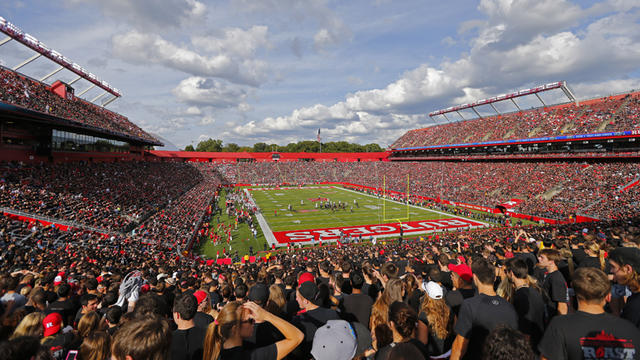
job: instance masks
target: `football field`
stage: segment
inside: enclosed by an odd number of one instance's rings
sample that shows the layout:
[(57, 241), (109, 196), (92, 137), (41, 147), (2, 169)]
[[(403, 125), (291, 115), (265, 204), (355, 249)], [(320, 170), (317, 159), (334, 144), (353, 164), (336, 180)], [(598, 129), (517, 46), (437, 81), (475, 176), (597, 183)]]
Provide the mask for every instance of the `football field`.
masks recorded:
[[(260, 210), (258, 220), (267, 241), (279, 245), (294, 242), (332, 241), (346, 235), (365, 238), (423, 234), (451, 229), (481, 227), (487, 225), (478, 221), (381, 198), (338, 186), (321, 185), (317, 186), (269, 188), (246, 188), (244, 191), (251, 196)], [(334, 203), (333, 207), (326, 205)]]

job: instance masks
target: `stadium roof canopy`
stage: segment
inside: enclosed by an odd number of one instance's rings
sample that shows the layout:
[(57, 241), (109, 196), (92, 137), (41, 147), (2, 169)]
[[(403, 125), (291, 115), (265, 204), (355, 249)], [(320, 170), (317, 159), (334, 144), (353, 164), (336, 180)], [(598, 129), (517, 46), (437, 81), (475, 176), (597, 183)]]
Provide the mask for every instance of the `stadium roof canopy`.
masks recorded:
[(561, 81), (559, 82), (555, 82), (528, 89), (524, 89), (514, 92), (476, 101), (476, 102), (454, 106), (429, 113), (429, 117), (433, 120), (433, 117), (441, 115), (450, 121), (446, 114), (455, 112), (462, 120), (466, 120), (459, 111), (470, 109), (480, 118), (483, 116), (475, 109), (479, 106), (488, 105), (495, 111), (498, 116), (502, 113), (493, 105), (503, 101), (511, 101), (518, 111), (523, 111), (515, 100), (516, 98), (535, 95), (544, 107), (547, 105), (538, 94), (540, 93), (557, 89), (561, 89), (567, 98), (578, 105), (578, 102), (573, 93), (567, 85), (566, 81)]
[(41, 57), (47, 58), (58, 65), (56, 69), (38, 80), (43, 82), (64, 69), (73, 73), (78, 76), (66, 84), (71, 85), (80, 80), (83, 79), (89, 82), (91, 86), (75, 95), (80, 97), (96, 87), (104, 90), (101, 94), (91, 99), (84, 99), (98, 105), (96, 101), (108, 94), (113, 96), (109, 99), (104, 101), (100, 106), (106, 106), (121, 96), (120, 91), (110, 85), (106, 81), (99, 79), (95, 74), (91, 73), (78, 64), (73, 62), (58, 52), (48, 47), (43, 43), (0, 16), (0, 31), (8, 36), (0, 41), (0, 47), (13, 40), (21, 44), (34, 51), (34, 55), (28, 58), (11, 68), (13, 71), (17, 71), (24, 66), (32, 62)]

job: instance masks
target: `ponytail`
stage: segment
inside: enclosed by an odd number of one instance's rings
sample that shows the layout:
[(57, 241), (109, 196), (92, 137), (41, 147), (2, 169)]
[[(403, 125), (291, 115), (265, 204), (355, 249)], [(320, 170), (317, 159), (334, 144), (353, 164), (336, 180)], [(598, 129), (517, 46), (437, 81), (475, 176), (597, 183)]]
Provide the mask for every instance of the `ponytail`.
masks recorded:
[(238, 324), (239, 318), (238, 310), (240, 306), (240, 302), (231, 302), (226, 304), (217, 317), (214, 322), (210, 323), (207, 329), (204, 341), (203, 360), (216, 360), (219, 358), (222, 347), (225, 341), (231, 337), (232, 333), (233, 327)]

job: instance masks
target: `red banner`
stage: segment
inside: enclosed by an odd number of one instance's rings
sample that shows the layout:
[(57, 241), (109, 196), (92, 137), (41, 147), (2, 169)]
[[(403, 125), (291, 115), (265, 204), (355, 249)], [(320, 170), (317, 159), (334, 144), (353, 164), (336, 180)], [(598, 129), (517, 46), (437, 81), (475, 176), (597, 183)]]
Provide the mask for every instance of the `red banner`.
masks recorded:
[(413, 235), (427, 233), (449, 229), (467, 228), (471, 227), (482, 226), (484, 224), (467, 219), (454, 218), (444, 219), (415, 221), (355, 226), (328, 228), (320, 229), (298, 230), (274, 232), (274, 235), (279, 243), (337, 240), (342, 236), (361, 236), (367, 238), (371, 236), (399, 236), (401, 227), (404, 235)]

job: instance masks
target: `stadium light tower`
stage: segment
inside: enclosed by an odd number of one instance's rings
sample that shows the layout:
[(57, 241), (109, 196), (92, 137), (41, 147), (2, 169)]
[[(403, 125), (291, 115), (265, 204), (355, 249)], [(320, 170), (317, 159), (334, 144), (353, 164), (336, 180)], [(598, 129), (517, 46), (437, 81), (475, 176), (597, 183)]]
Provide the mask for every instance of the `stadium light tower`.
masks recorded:
[(495, 106), (494, 104), (503, 101), (510, 100), (516, 107), (519, 111), (523, 111), (514, 99), (525, 96), (534, 95), (539, 99), (543, 106), (548, 106), (539, 95), (539, 93), (556, 89), (561, 89), (565, 95), (570, 101), (575, 102), (576, 106), (579, 105), (577, 100), (565, 81), (560, 81), (528, 89), (524, 89), (510, 94), (505, 94), (490, 98), (481, 100), (471, 103), (451, 107), (439, 110), (429, 113), (429, 117), (433, 118), (434, 116), (443, 115), (449, 122), (449, 118), (445, 114), (455, 112), (465, 121), (464, 117), (460, 114), (460, 110), (471, 109), (475, 112), (478, 117), (483, 118), (476, 109), (477, 106), (486, 105), (490, 105), (497, 114), (501, 114)]
[(0, 42), (0, 47), (13, 40), (36, 52), (37, 53), (12, 68), (14, 72), (39, 58), (44, 57), (59, 65), (55, 70), (41, 78), (40, 81), (43, 82), (64, 69), (65, 69), (77, 75), (75, 79), (68, 83), (69, 86), (82, 78), (93, 85), (78, 94), (79, 97), (95, 87), (101, 88), (105, 92), (90, 102), (93, 102), (108, 93), (114, 97), (103, 104), (103, 107), (122, 96), (120, 91), (86, 70), (81, 66), (73, 62), (58, 52), (48, 47), (43, 43), (0, 16), (0, 31), (8, 36)]

